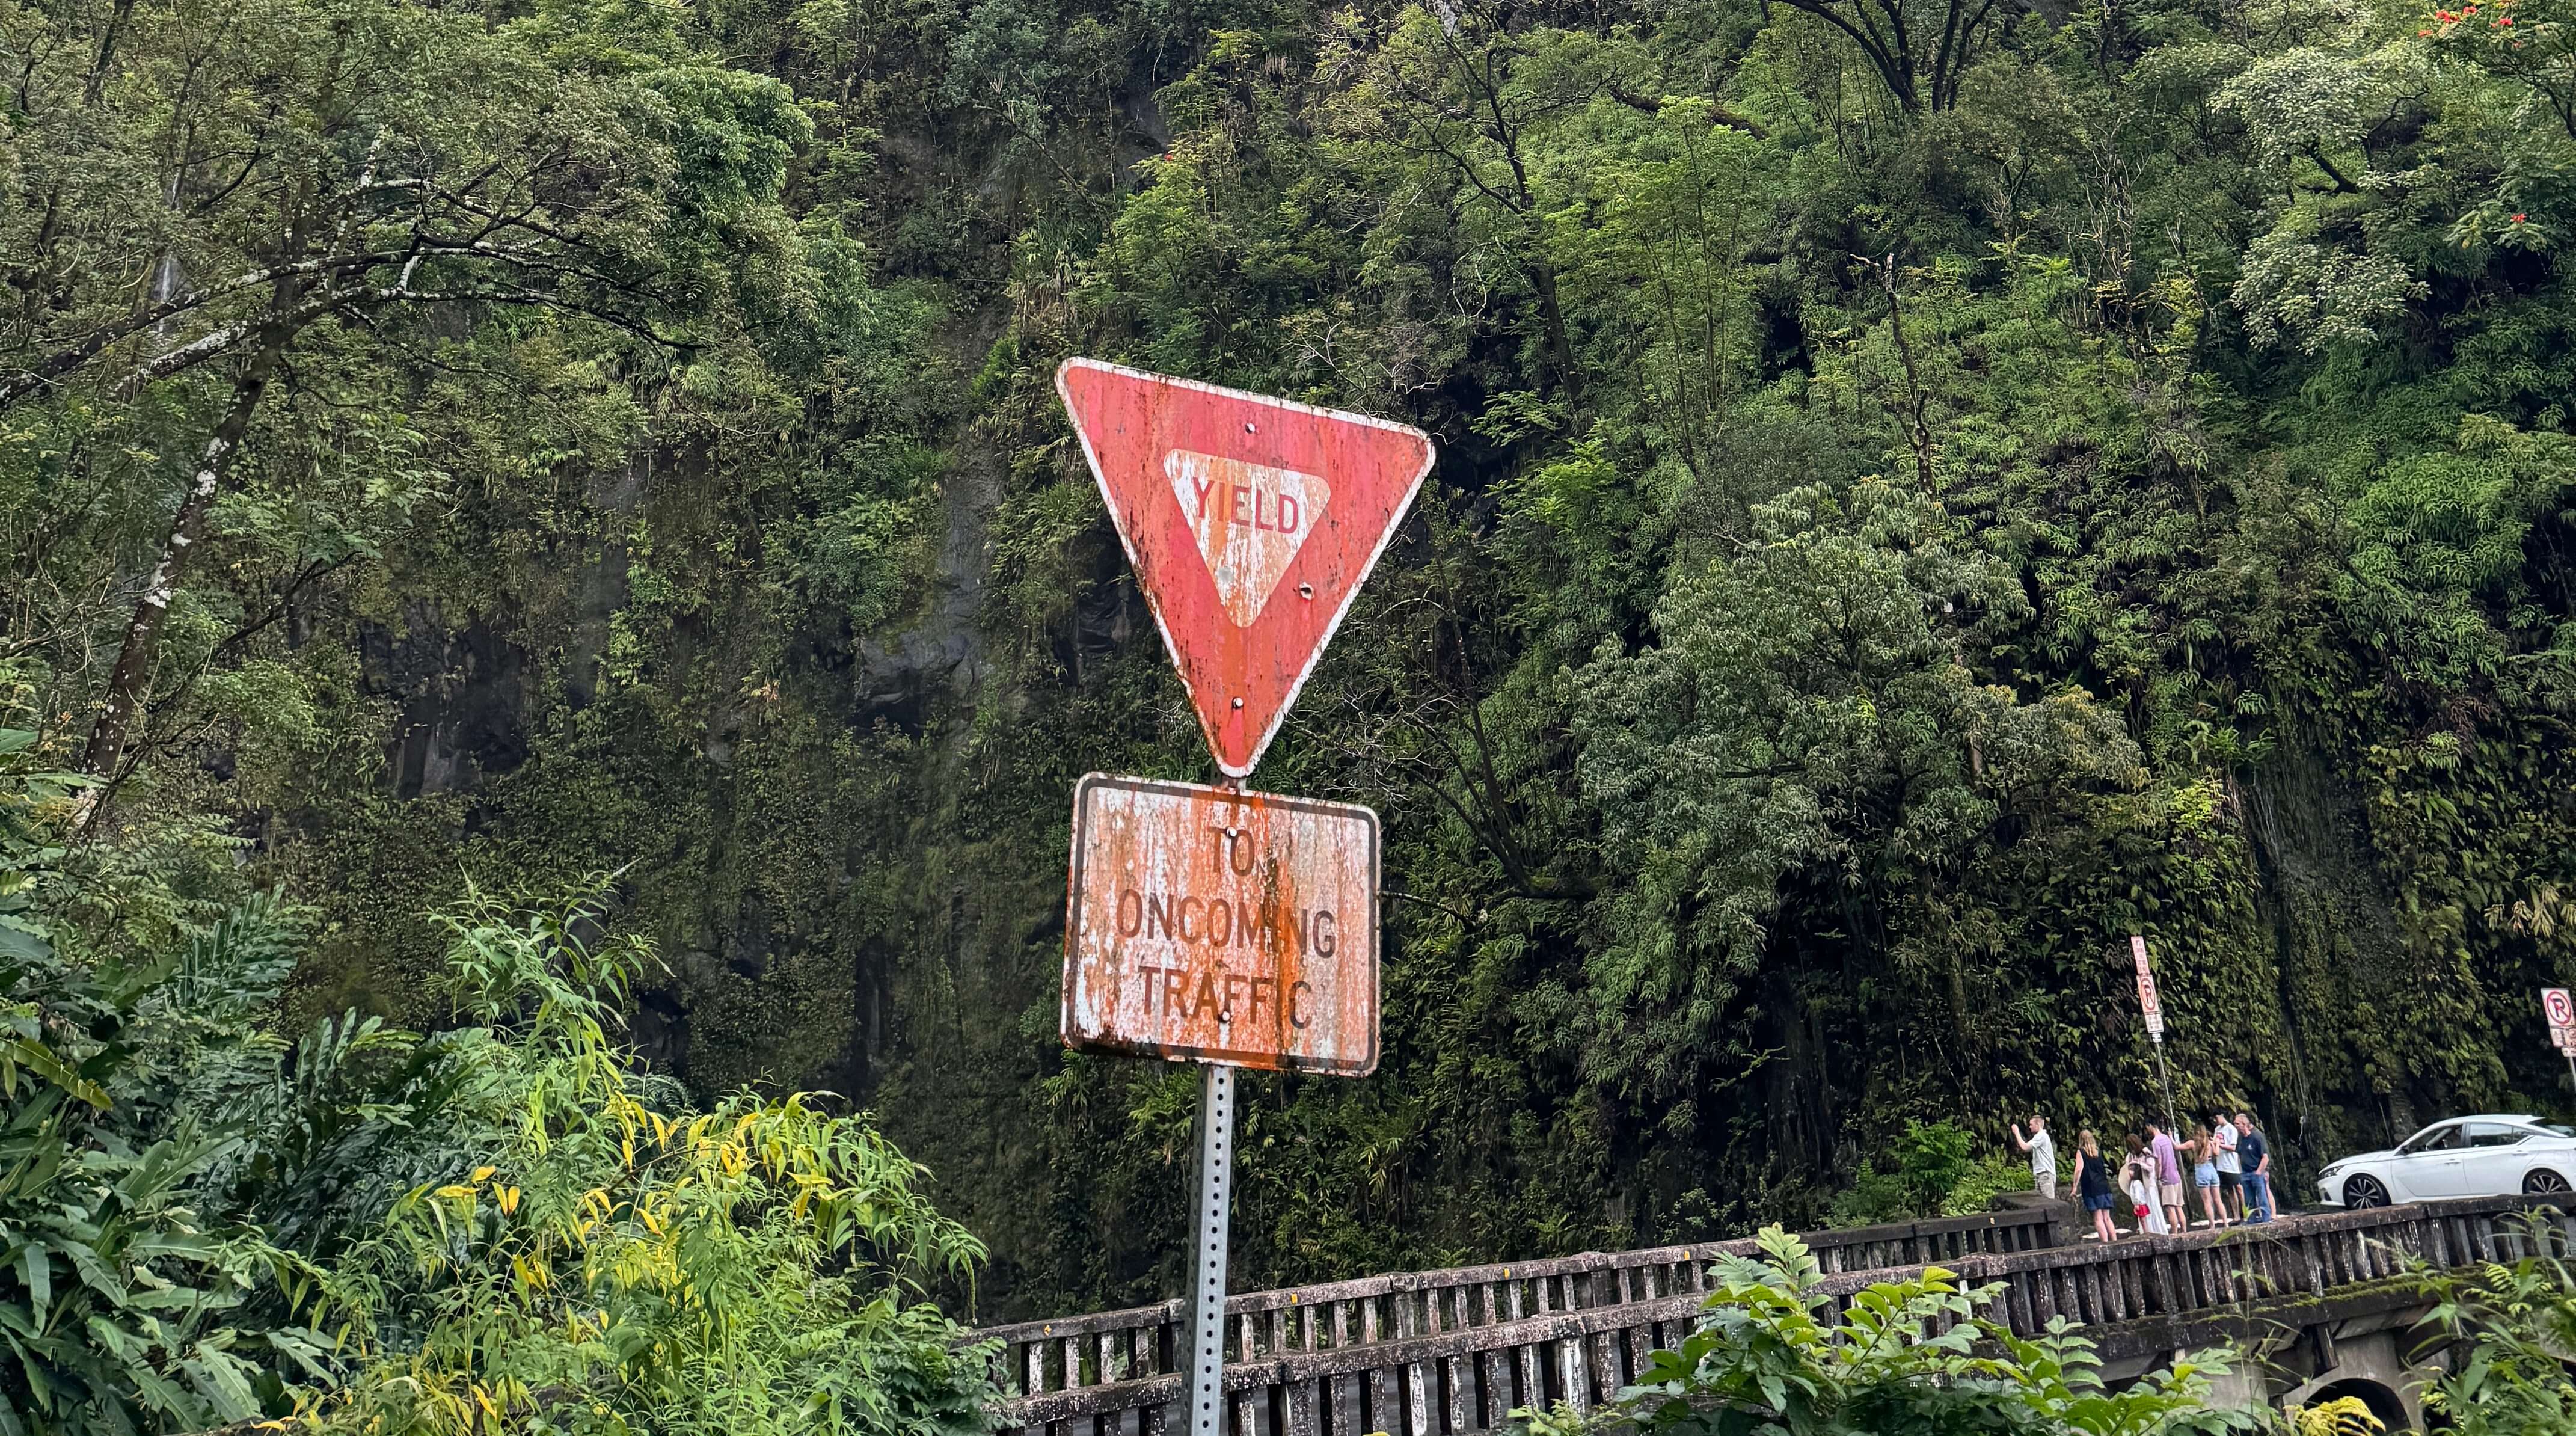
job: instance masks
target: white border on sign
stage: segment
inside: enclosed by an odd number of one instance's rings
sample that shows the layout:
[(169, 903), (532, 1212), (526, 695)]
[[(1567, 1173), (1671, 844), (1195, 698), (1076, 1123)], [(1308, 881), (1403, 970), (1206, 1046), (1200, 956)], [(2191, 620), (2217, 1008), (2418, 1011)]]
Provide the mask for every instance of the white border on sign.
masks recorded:
[[(1272, 743), (1326, 647), (1332, 642), (1345, 615), (1409, 511), (1438, 456), (1437, 440), (1419, 428), (1359, 413), (1332, 409), (1077, 356), (1061, 362), (1054, 378), (1059, 398), (1105, 502), (1133, 572), (1141, 573), (1135, 542), (1131, 539), (1090, 438), (1074, 414), (1065, 378), (1076, 367), (1158, 383), (1279, 409), (1413, 435), (1425, 442), (1425, 459), (1391, 513), (1365, 563), (1359, 569), (1254, 746), (1246, 764), (1237, 768), (1217, 754), (1217, 739), (1203, 706), (1193, 701), (1209, 751), (1219, 770), (1234, 778), (1250, 777)], [(1170, 656), (1195, 700), (1196, 694), (1152, 585), (1139, 582)]]

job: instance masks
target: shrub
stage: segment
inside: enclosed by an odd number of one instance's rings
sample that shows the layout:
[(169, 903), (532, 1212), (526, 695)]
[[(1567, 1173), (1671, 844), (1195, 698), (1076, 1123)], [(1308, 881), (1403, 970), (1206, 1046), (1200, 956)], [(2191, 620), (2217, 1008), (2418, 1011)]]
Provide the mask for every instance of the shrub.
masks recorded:
[[(1893, 1432), (1965, 1436), (2150, 1436), (2188, 1430), (2248, 1429), (2259, 1421), (2253, 1414), (2209, 1411), (2209, 1376), (2225, 1371), (2214, 1356), (2182, 1361), (2117, 1393), (2106, 1389), (2093, 1345), (2060, 1317), (2042, 1337), (2025, 1340), (1977, 1314), (2001, 1287), (1965, 1288), (1939, 1266), (1858, 1291), (1840, 1317), (1820, 1288), (1824, 1275), (1803, 1241), (1775, 1226), (1759, 1234), (1759, 1258), (1723, 1257), (1697, 1328), (1676, 1350), (1654, 1352), (1638, 1384), (1620, 1394), (1616, 1416), (1655, 1436), (1884, 1436)], [(1570, 1420), (1562, 1413), (1531, 1420), (1534, 1431), (1562, 1430)]]
[(605, 876), (546, 903), (509, 903), (471, 892), (443, 919), (457, 1026), (423, 1037), (347, 1012), (290, 1041), (273, 1020), (309, 920), (281, 898), (244, 894), (214, 920), (149, 941), (64, 920), (47, 898), (78, 892), (58, 866), (75, 784), (39, 769), (0, 732), (0, 1190), (0, 1436), (194, 1431), (261, 1418), (374, 1436), (866, 1433), (870, 1436), (975, 1436), (989, 1390), (981, 1352), (956, 1350), (960, 1332), (925, 1296), (935, 1283), (970, 1280), (985, 1250), (922, 1194), (922, 1172), (860, 1115), (830, 1112), (826, 1096), (735, 1094), (701, 1110), (612, 1038), (630, 983), (652, 956), (640, 942), (601, 938)]
[(1830, 1226), (1849, 1227), (1927, 1217), (1970, 1214), (1988, 1209), (1996, 1195), (2028, 1185), (2027, 1169), (2006, 1157), (1997, 1157), (1980, 1162), (1972, 1158), (1972, 1138), (1965, 1129), (1947, 1120), (1927, 1124), (1909, 1118), (1904, 1134), (1893, 1144), (1894, 1170), (1882, 1172), (1866, 1157), (1850, 1186), (1835, 1198), (1827, 1213)]
[(2505, 1436), (2576, 1430), (2576, 1380), (2572, 1380), (2561, 1354), (2576, 1349), (2576, 1272), (2570, 1269), (2567, 1238), (2552, 1213), (2534, 1213), (2523, 1220), (2518, 1242), (2523, 1256), (2438, 1272), (2417, 1262), (2413, 1279), (2434, 1304), (2426, 1319), (2439, 1333), (2427, 1342), (2427, 1353), (2446, 1347), (2461, 1348), (2452, 1374), (2441, 1377), (2423, 1391), (2427, 1409), (2441, 1414), (2461, 1436)]

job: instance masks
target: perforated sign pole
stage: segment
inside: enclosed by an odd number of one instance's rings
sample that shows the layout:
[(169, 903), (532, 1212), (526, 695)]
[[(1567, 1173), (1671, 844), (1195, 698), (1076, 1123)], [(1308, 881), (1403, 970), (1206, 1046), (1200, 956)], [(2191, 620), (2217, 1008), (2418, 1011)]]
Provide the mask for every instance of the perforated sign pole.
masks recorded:
[[(1232, 1066), (1210, 1062), (1201, 1064), (1200, 1150), (1193, 1291), (1189, 1336), (1191, 1352), (1190, 1421), (1193, 1436), (1225, 1436), (1226, 1400), (1222, 1382), (1226, 1321), (1234, 1079)], [(1239, 778), (1225, 786), (1240, 791)]]
[(1193, 1436), (1224, 1436), (1226, 1396), (1222, 1388), (1228, 1247), (1234, 1079), (1231, 1066), (1207, 1062), (1201, 1065), (1200, 1155), (1193, 1269), (1193, 1296), (1189, 1329), (1191, 1376), (1188, 1391)]

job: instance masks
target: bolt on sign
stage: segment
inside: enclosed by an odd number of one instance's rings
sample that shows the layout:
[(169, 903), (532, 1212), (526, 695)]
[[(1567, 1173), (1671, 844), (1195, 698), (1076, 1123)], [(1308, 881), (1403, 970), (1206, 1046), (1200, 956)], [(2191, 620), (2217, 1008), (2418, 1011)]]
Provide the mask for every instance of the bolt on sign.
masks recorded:
[(1368, 808), (1191, 784), (1091, 774), (1076, 786), (1061, 1028), (1066, 1044), (1255, 1068), (1366, 1076), (1378, 1061), (1378, 819)]
[(1385, 420), (1074, 358), (1058, 368), (1057, 387), (1220, 770), (1236, 778), (1250, 775), (1433, 464), (1434, 445), (1422, 431)]

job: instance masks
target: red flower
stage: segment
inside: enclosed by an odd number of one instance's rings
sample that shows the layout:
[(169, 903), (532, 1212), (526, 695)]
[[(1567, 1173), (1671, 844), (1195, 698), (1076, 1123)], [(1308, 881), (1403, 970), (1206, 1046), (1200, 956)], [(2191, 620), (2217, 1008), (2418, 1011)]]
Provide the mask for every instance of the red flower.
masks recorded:
[(2525, 213), (2517, 213), (2511, 216), (2512, 222), (2517, 224), (2524, 223), (2527, 217)]

